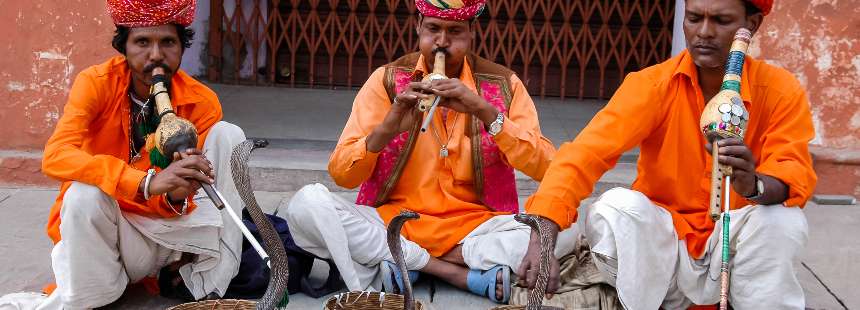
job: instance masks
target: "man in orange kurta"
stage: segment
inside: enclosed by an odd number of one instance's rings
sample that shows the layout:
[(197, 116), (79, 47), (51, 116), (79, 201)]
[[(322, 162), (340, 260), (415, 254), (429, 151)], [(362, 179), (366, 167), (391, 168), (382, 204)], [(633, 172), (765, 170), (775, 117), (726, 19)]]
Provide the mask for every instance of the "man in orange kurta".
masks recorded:
[[(715, 304), (719, 297), (720, 237), (708, 211), (711, 186), (711, 157), (699, 124), (704, 106), (720, 89), (727, 56), (735, 33), (741, 26), (755, 32), (772, 5), (770, 1), (708, 0), (687, 0), (684, 24), (688, 50), (662, 63), (628, 75), (608, 104), (573, 141), (561, 147), (537, 192), (527, 203), (526, 212), (542, 215), (565, 229), (575, 221), (590, 243), (600, 268), (617, 289), (622, 302), (632, 309), (679, 309), (691, 304)], [(803, 309), (803, 292), (794, 273), (793, 262), (806, 240), (807, 226), (801, 209), (814, 190), (816, 181), (807, 145), (814, 136), (810, 110), (804, 90), (791, 73), (747, 56), (741, 78), (741, 97), (750, 117), (744, 140), (728, 139), (719, 142), (719, 163), (733, 167), (731, 202), (731, 281), (729, 288), (731, 305), (738, 309)], [(581, 200), (588, 197), (600, 176), (613, 167), (621, 154), (639, 145), (638, 175), (631, 189), (613, 189), (603, 194), (594, 204), (577, 209)]]
[[(194, 16), (195, 2), (190, 0), (165, 1), (108, 1), (108, 8), (117, 28), (112, 46), (123, 54), (81, 71), (73, 84), (63, 114), (45, 148), (43, 166), (44, 174), (62, 182), (59, 195), (50, 212), (47, 233), (55, 244), (52, 253), (52, 264), (57, 286), (43, 304), (43, 308), (93, 308), (103, 306), (118, 299), (128, 284), (159, 273), (163, 267), (178, 261), (189, 264), (163, 271), (160, 278), (164, 293), (178, 289), (185, 298), (201, 298), (211, 293), (223, 295), (229, 282), (238, 270), (238, 258), (224, 253), (241, 251), (241, 236), (234, 224), (223, 225), (219, 212), (197, 193), (201, 182), (210, 183), (222, 190), (232, 205), (240, 205), (230, 175), (216, 174), (215, 167), (227, 173), (231, 146), (244, 140), (244, 135), (238, 127), (222, 121), (221, 107), (214, 92), (179, 69), (182, 53), (191, 43), (193, 32), (188, 28)], [(199, 132), (197, 148), (173, 154), (174, 160), (164, 167), (157, 167), (150, 161), (157, 115), (149, 91), (153, 71), (157, 66), (164, 70), (169, 81), (169, 92), (176, 115), (192, 122)]]
[[(334, 258), (350, 290), (362, 290), (371, 287), (395, 292), (400, 285), (391, 280), (391, 255), (386, 247), (384, 225), (404, 209), (420, 213), (420, 219), (407, 222), (402, 231), (407, 268), (437, 275), (454, 285), (505, 303), (509, 295), (510, 270), (519, 267), (531, 233), (528, 226), (515, 222), (511, 213), (518, 210), (513, 168), (536, 180), (541, 180), (555, 151), (550, 141), (542, 136), (535, 107), (522, 82), (509, 70), (471, 54), (475, 15), (484, 9), (485, 1), (463, 1), (464, 7), (435, 7), (440, 1), (416, 0), (422, 14), (418, 27), (420, 53), (411, 54), (376, 70), (358, 93), (350, 116), (329, 162), (329, 172), (338, 185), (348, 188), (361, 187), (357, 205), (332, 195), (321, 185), (307, 186), (296, 194), (290, 204), (286, 217), (297, 245), (319, 256)], [(426, 132), (417, 131), (425, 115), (416, 111), (416, 103), (432, 94), (442, 98)], [(452, 79), (420, 83), (421, 78), (433, 72), (435, 50), (446, 52), (445, 74)]]

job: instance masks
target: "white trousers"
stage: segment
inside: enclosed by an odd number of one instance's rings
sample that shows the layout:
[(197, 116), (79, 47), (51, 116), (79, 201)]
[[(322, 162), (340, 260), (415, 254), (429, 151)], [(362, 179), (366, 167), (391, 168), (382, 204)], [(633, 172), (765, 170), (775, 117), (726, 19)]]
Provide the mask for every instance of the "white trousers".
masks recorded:
[[(684, 309), (692, 304), (706, 305), (719, 303), (720, 269), (722, 250), (720, 233), (722, 225), (719, 221), (708, 241), (705, 254), (700, 258), (689, 257), (685, 240), (678, 240), (669, 212), (653, 203), (642, 193), (622, 188), (616, 188), (604, 193), (593, 205), (580, 207), (578, 223), (591, 246), (599, 270), (618, 291), (618, 296), (627, 309)], [(752, 205), (730, 212), (730, 268), (729, 301), (735, 309), (803, 309), (805, 305), (803, 292), (795, 273), (794, 264), (807, 239), (807, 223), (801, 208), (778, 205)]]
[[(54, 246), (51, 255), (57, 289), (40, 305), (39, 309), (87, 309), (107, 305), (120, 297), (128, 284), (156, 274), (163, 267), (179, 259), (182, 252), (198, 254), (193, 262), (180, 268), (180, 273), (191, 293), (198, 299), (213, 291), (223, 296), (230, 281), (238, 271), (243, 236), (236, 225), (216, 208), (201, 189), (193, 198), (197, 208), (191, 214), (170, 219), (155, 219), (121, 211), (116, 201), (94, 186), (74, 181), (63, 197), (60, 230), (62, 240)], [(243, 207), (232, 179), (229, 159), (234, 146), (246, 139), (240, 127), (220, 121), (210, 131), (204, 144), (204, 151), (216, 170), (216, 186), (238, 214)]]
[[(329, 192), (322, 184), (312, 184), (304, 187), (294, 195), (286, 210), (279, 210), (278, 214), (287, 219), (293, 238), (298, 246), (319, 257), (334, 260), (349, 290), (381, 289), (381, 278), (379, 264), (384, 260), (393, 260), (386, 241), (386, 226), (374, 208), (356, 204)], [(498, 265), (508, 265), (516, 272), (525, 254), (530, 236), (530, 227), (514, 220), (513, 215), (495, 216), (476, 228), (460, 242), (465, 263), (472, 269), (486, 270)], [(401, 237), (404, 259), (408, 270), (420, 270), (429, 262), (430, 254), (416, 243)], [(560, 233), (556, 256), (560, 257), (572, 251), (576, 233), (572, 228)]]

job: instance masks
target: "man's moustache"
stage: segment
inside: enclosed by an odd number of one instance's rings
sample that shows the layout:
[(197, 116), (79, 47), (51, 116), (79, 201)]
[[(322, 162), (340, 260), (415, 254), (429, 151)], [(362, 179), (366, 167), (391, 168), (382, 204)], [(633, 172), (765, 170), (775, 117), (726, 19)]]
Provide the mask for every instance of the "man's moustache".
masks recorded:
[(702, 48), (718, 49), (718, 45), (717, 44), (713, 44), (709, 42), (694, 42), (692, 45), (693, 47)]
[(154, 64), (146, 65), (143, 70), (145, 74), (150, 74), (154, 69), (160, 67), (164, 69), (165, 74), (167, 74), (172, 73), (170, 69), (166, 64), (162, 63), (156, 63)]
[(448, 55), (449, 56), (450, 56), (450, 52), (446, 49), (448, 48), (441, 47), (437, 47), (432, 50), (432, 54), (434, 54), (434, 55), (439, 52), (443, 52), (447, 58)]

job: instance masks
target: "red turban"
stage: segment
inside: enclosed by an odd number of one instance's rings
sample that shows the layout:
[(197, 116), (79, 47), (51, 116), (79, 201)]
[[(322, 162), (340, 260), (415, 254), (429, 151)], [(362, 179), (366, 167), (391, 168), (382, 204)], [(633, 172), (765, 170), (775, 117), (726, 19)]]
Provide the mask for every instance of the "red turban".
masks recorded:
[(194, 18), (196, 5), (197, 0), (107, 0), (107, 8), (115, 24), (119, 26), (134, 27), (145, 27), (158, 26), (168, 24), (179, 24), (188, 27), (192, 22)]
[(421, 14), (425, 16), (439, 18), (447, 20), (462, 21), (473, 19), (481, 14), (485, 7), (487, 0), (415, 0), (416, 7)]
[(751, 3), (756, 7), (762, 11), (763, 15), (768, 15), (770, 12), (773, 6), (774, 0), (747, 0)]

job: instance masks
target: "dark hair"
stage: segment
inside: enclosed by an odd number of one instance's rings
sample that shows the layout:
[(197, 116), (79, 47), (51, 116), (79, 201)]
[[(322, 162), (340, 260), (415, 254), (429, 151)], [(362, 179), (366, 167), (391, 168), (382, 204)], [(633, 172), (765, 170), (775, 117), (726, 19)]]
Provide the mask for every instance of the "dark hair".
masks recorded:
[(745, 7), (746, 12), (746, 16), (750, 16), (758, 13), (762, 13), (761, 9), (754, 5), (751, 1), (747, 0), (743, 0)]
[[(112, 42), (113, 48), (122, 54), (126, 53), (125, 48), (130, 31), (129, 27), (117, 25), (115, 33)], [(192, 43), (195, 32), (192, 28), (177, 24), (173, 24), (175, 27), (183, 50), (190, 47)]]

